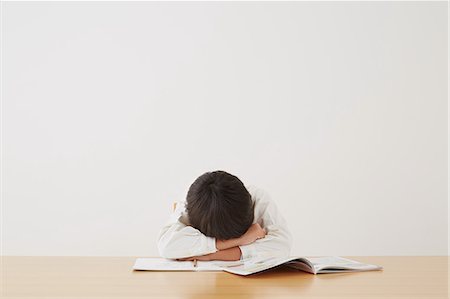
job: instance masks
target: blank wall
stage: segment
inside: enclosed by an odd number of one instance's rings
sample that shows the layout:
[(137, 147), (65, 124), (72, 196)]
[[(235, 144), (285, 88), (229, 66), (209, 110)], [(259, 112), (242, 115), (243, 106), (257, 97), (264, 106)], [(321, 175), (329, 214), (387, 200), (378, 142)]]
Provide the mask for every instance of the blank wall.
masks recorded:
[(222, 169), (237, 175), (246, 183), (260, 186), (270, 193), (287, 220), (295, 238), (293, 255), (447, 255), (447, 17), (447, 2), (246, 2), (166, 2), (3, 2), (2, 21), (2, 138), (2, 195), (3, 255), (157, 255), (156, 240), (158, 231), (169, 215), (172, 201), (182, 200), (191, 182), (204, 171)]

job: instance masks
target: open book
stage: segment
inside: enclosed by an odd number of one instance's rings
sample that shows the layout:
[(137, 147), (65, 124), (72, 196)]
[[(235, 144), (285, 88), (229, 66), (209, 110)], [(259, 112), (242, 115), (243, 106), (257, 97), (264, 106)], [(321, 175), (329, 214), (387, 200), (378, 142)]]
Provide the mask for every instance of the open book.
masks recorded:
[(316, 257), (312, 258), (300, 257), (292, 257), (282, 258), (268, 257), (270, 258), (251, 259), (239, 261), (198, 261), (196, 265), (191, 261), (179, 261), (160, 258), (138, 258), (135, 263), (133, 269), (136, 270), (161, 271), (223, 271), (244, 276), (256, 273), (283, 265), (299, 270), (314, 274), (329, 273), (355, 272), (377, 270), (381, 270), (382, 267), (374, 265), (362, 263), (340, 257)]

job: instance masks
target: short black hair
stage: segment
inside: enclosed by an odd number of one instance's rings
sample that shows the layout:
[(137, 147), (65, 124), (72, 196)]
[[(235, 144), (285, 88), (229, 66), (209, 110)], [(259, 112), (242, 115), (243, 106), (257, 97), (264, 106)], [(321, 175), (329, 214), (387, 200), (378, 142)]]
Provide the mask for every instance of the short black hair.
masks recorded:
[(186, 200), (186, 208), (190, 224), (192, 226), (207, 236), (222, 240), (237, 238), (243, 235), (253, 223), (254, 217), (254, 203), (251, 198), (250, 194), (240, 179), (235, 176), (224, 171), (220, 171), (207, 172), (196, 179), (189, 189)]

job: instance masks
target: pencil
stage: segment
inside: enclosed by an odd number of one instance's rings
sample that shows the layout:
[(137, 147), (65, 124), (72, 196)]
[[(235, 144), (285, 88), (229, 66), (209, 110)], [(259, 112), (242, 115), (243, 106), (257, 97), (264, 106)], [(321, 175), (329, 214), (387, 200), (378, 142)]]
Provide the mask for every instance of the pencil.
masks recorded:
[(197, 261), (195, 258), (193, 261), (193, 266), (196, 267), (197, 267)]

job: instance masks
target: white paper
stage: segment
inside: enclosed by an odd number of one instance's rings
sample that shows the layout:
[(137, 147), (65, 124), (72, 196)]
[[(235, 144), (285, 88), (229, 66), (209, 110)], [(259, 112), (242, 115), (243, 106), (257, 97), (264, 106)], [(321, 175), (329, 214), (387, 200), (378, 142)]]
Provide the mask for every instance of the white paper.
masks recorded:
[(235, 274), (242, 275), (248, 275), (266, 270), (272, 268), (276, 267), (285, 263), (293, 259), (292, 257), (288, 258), (282, 258), (270, 257), (272, 258), (253, 259), (249, 259), (244, 261), (241, 265), (225, 266), (223, 268), (224, 271)]
[(223, 261), (197, 261), (197, 267), (194, 267), (193, 261), (180, 261), (161, 258), (138, 258), (135, 263), (133, 267), (134, 270), (161, 271), (222, 271), (222, 267), (231, 266), (242, 263), (239, 261), (233, 261), (229, 262)]
[(382, 268), (379, 266), (369, 264), (365, 264), (355, 261), (335, 256), (330, 256), (332, 257), (327, 257), (307, 258), (313, 265), (316, 273), (328, 273), (341, 272), (364, 271), (379, 270)]

